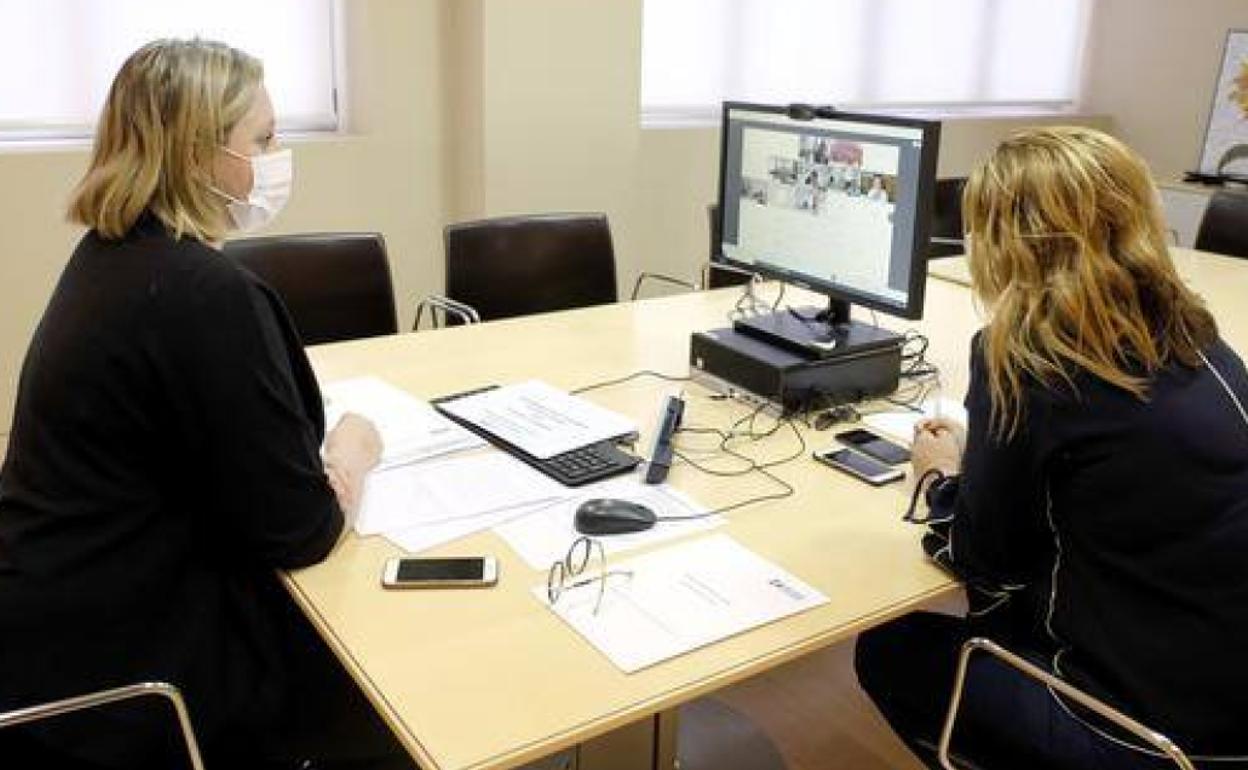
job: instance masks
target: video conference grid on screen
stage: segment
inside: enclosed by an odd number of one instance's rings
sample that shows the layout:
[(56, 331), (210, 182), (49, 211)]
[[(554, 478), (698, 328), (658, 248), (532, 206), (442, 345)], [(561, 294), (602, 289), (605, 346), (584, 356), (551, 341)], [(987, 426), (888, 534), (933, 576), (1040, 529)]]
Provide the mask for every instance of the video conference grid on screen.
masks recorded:
[(769, 265), (799, 277), (807, 277), (897, 304), (906, 302), (912, 249), (917, 180), (922, 141), (922, 129), (830, 119), (796, 120), (776, 114), (733, 109), (729, 113), (723, 220), (723, 254), (738, 263)]

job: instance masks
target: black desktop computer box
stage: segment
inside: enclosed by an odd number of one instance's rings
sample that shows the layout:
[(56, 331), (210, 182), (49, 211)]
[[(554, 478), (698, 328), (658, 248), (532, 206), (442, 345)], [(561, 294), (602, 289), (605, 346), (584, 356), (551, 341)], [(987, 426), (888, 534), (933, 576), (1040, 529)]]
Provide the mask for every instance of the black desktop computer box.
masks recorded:
[(729, 327), (692, 334), (690, 356), (691, 379), (721, 393), (775, 403), (788, 411), (839, 403), (848, 403), (892, 393), (898, 386), (901, 358), (901, 339), (894, 345), (861, 351), (848, 351), (844, 355), (826, 358), (806, 357), (737, 332)]

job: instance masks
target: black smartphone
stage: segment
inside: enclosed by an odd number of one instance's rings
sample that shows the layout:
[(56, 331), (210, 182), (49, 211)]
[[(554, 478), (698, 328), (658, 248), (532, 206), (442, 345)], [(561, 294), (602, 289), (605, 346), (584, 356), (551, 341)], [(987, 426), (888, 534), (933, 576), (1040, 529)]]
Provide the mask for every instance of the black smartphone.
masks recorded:
[(890, 465), (896, 465), (908, 462), (911, 456), (910, 452), (907, 448), (883, 438), (872, 432), (864, 429), (854, 429), (836, 434), (835, 438), (843, 444)]
[(850, 448), (835, 448), (814, 452), (814, 459), (831, 466), (870, 484), (878, 486), (904, 478), (904, 472), (897, 468), (892, 467), (872, 457), (860, 453)]

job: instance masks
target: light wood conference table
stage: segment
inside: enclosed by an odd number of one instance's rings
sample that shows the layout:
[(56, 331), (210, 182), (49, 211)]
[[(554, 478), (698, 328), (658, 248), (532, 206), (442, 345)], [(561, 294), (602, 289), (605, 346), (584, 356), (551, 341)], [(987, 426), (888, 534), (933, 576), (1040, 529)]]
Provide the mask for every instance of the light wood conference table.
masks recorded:
[[(772, 470), (796, 489), (794, 496), (730, 511), (722, 531), (816, 587), (831, 599), (826, 605), (697, 650), (631, 675), (625, 675), (531, 595), (546, 573), (530, 568), (490, 531), (470, 536), (431, 552), (448, 555), (496, 555), (500, 563), (500, 584), (489, 590), (385, 591), (378, 584), (384, 560), (401, 552), (383, 538), (350, 536), (326, 562), (286, 576), (290, 591), (404, 745), (425, 770), (480, 770), (515, 767), (576, 745), (610, 747), (614, 735), (654, 742), (656, 767), (671, 758), (671, 722), (658, 717), (685, 702), (854, 635), (956, 589), (956, 583), (922, 557), (918, 529), (899, 521), (909, 496), (906, 483), (875, 489), (813, 462), (809, 451), (833, 443), (832, 432), (801, 428), (807, 447), (800, 458)], [(324, 346), (309, 351), (322, 382), (360, 375), (378, 376), (425, 399), (487, 385), (538, 378), (568, 390), (645, 370), (686, 375), (690, 332), (725, 326), (739, 290), (725, 289), (477, 325)], [(942, 279), (927, 280), (925, 320), (913, 323), (880, 316), (880, 322), (895, 329), (918, 328), (932, 341), (927, 356), (941, 369), (945, 396), (960, 399), (965, 389), (968, 341), (980, 322), (966, 286)], [(759, 474), (727, 479), (710, 477), (687, 465), (676, 464), (668, 481), (710, 508), (778, 490)], [(589, 392), (586, 397), (637, 419), (645, 447), (662, 396), (680, 386), (647, 377)], [(685, 424), (725, 428), (752, 409), (687, 384)], [(739, 443), (737, 449), (760, 460), (780, 459), (800, 449), (793, 432), (785, 428), (757, 444)], [(1215, 313), (1235, 311), (1234, 345), (1245, 350), (1248, 316), (1227, 294), (1213, 302)], [(1248, 297), (1248, 263), (1243, 263), (1237, 299)], [(582, 755), (582, 768), (618, 766)]]
[[(1223, 337), (1242, 355), (1248, 352), (1248, 338), (1245, 330), (1248, 299), (1248, 259), (1172, 246), (1170, 251), (1177, 270), (1191, 288), (1203, 296), (1218, 322)], [(969, 287), (971, 278), (965, 257), (955, 256), (930, 261), (928, 271), (930, 277)]]

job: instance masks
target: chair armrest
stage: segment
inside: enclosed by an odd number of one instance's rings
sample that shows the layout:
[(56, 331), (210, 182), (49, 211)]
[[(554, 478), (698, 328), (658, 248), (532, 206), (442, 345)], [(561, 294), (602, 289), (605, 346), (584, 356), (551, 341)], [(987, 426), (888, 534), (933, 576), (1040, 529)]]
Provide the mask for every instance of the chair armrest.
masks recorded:
[(433, 328), (438, 328), (437, 317), (434, 310), (441, 310), (444, 316), (452, 315), (460, 319), (464, 325), (482, 323), (479, 313), (469, 305), (441, 295), (430, 295), (418, 303), (416, 310), (412, 331), (418, 331), (425, 308), (428, 307)]
[(178, 688), (170, 684), (161, 682), (144, 682), (136, 684), (87, 694), (18, 709), (0, 714), (0, 729), (126, 700), (149, 696), (161, 697), (169, 701), (173, 707), (181, 730), (188, 757), (194, 770), (203, 770), (203, 764), (195, 734), (192, 728), (187, 707)]
[(683, 287), (695, 291), (699, 289), (698, 284), (659, 273), (643, 272), (638, 275), (634, 285), (630, 297), (630, 301), (638, 298), (639, 292), (642, 285), (645, 280), (653, 280)]
[(939, 742), (938, 755), (941, 766), (947, 770), (959, 770), (951, 761), (949, 750), (964, 688), (970, 657), (977, 649), (989, 653), (1022, 673), (1110, 721), (1155, 748), (1184, 770), (1196, 770), (1190, 760), (1169, 738), (1148, 728), (1098, 699), (987, 639), (977, 637), (969, 640), (962, 646), (949, 706)]

